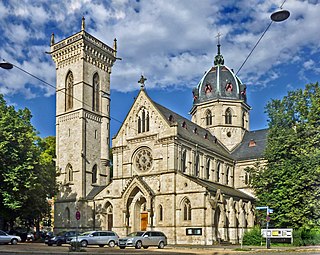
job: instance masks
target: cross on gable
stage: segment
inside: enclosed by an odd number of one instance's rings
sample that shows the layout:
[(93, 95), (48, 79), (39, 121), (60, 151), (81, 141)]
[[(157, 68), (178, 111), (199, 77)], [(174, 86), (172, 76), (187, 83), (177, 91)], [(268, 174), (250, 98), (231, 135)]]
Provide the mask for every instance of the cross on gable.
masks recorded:
[(139, 81), (137, 82), (140, 83), (142, 88), (146, 85), (144, 84), (147, 79), (148, 78), (145, 78), (142, 74), (141, 77)]

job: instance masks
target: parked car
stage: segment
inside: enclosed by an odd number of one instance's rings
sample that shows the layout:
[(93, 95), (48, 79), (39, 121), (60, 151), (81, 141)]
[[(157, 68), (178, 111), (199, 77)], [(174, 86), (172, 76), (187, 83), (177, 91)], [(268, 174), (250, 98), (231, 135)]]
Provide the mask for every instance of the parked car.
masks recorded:
[(28, 232), (27, 235), (26, 241), (34, 241), (35, 239), (35, 234), (32, 232)]
[(10, 235), (5, 232), (1, 230), (0, 231), (0, 243), (5, 244), (6, 244), (10, 243), (14, 245), (18, 243), (19, 242), (21, 242), (21, 240), (20, 236), (12, 235)]
[(163, 232), (157, 231), (137, 231), (139, 232), (134, 232), (129, 234), (126, 238), (121, 238), (120, 237), (118, 247), (119, 245), (120, 249), (124, 249), (126, 247), (134, 247), (137, 249), (141, 249), (141, 247), (145, 248), (146, 249), (150, 246), (156, 246), (161, 249), (168, 244), (167, 243), (167, 238)]
[(25, 242), (27, 239), (27, 231), (25, 229), (18, 227), (19, 228), (12, 229), (7, 233), (10, 235), (19, 236), (21, 238), (21, 242)]
[(47, 246), (53, 246), (51, 245), (56, 244), (57, 246), (61, 246), (62, 244), (66, 244), (70, 243), (71, 239), (73, 239), (77, 234), (80, 235), (80, 232), (74, 231), (64, 231), (59, 233), (55, 236), (50, 237), (46, 239), (45, 240), (45, 244), (49, 245)]
[(115, 232), (111, 231), (88, 231), (90, 232), (81, 233), (83, 234), (79, 235), (77, 239), (76, 238), (72, 238), (71, 243), (76, 243), (78, 240), (78, 242), (82, 247), (86, 247), (88, 245), (100, 245), (98, 246), (103, 247), (106, 245), (110, 246), (108, 247), (113, 247), (118, 244), (118, 241), (119, 237)]

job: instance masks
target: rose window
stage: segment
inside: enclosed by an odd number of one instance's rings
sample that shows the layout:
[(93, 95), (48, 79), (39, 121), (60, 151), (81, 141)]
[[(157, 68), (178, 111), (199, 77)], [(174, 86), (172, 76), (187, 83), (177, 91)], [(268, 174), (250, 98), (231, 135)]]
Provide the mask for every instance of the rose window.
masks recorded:
[(136, 153), (135, 160), (134, 159), (136, 168), (140, 170), (141, 171), (147, 171), (151, 169), (153, 160), (152, 158), (152, 154), (150, 150), (151, 149), (146, 148), (142, 148)]

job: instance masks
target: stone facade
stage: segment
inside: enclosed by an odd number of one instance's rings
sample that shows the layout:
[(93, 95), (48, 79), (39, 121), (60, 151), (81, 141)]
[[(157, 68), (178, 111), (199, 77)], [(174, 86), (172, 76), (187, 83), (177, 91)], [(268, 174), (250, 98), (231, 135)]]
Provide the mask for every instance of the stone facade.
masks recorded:
[[(112, 177), (109, 165), (110, 79), (111, 68), (116, 59), (116, 40), (113, 49), (84, 31), (84, 19), (82, 31), (58, 43), (52, 37), (51, 54), (57, 66), (57, 112), (56, 117), (57, 133), (57, 164), (59, 191), (55, 203), (55, 232), (78, 227), (83, 230), (102, 229), (114, 230), (122, 237), (133, 231), (152, 229), (163, 231), (171, 244), (196, 244), (211, 245), (222, 241), (238, 243), (244, 231), (254, 226), (254, 196), (248, 187), (249, 179), (245, 168), (263, 160), (262, 155), (266, 131), (249, 132), (249, 106), (243, 96), (243, 83), (221, 62), (220, 47), (214, 66), (208, 71), (194, 91), (195, 98), (191, 114), (191, 121), (154, 102), (145, 91), (143, 78), (141, 89), (127, 116), (117, 134), (112, 141), (113, 162)], [(234, 90), (225, 87), (225, 79), (220, 81), (219, 77), (228, 78), (227, 84), (232, 83)], [(79, 209), (82, 218), (77, 222), (74, 214)], [(211, 90), (205, 90), (210, 83)]]

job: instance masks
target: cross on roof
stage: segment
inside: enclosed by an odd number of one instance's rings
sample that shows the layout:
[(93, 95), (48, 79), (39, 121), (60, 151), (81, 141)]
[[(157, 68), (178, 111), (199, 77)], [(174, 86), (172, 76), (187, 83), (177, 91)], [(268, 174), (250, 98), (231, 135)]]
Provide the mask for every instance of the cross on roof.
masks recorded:
[(218, 45), (220, 45), (220, 38), (222, 35), (219, 31), (216, 37), (217, 39), (218, 37)]
[(139, 81), (137, 82), (141, 84), (141, 88), (142, 88), (146, 85), (144, 84), (147, 79), (148, 78), (145, 78), (142, 74), (141, 77)]

